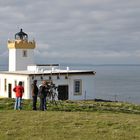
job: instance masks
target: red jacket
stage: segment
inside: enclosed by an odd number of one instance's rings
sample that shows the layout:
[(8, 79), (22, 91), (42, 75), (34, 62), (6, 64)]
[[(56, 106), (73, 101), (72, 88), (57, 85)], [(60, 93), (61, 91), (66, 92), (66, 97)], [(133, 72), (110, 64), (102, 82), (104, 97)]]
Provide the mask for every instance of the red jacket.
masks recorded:
[(16, 87), (12, 90), (16, 93), (16, 97), (22, 97), (24, 92), (24, 90), (23, 86), (17, 85), (19, 86), (14, 86)]

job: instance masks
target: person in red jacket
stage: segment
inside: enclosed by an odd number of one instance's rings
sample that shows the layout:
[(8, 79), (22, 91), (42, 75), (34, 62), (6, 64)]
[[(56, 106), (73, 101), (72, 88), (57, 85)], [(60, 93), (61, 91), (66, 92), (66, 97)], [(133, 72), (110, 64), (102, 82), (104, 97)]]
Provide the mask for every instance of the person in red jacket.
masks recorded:
[(24, 87), (22, 86), (22, 82), (20, 81), (18, 85), (14, 87), (13, 91), (14, 91), (16, 96), (14, 109), (17, 110), (21, 110), (22, 108), (21, 104), (22, 98), (24, 91)]

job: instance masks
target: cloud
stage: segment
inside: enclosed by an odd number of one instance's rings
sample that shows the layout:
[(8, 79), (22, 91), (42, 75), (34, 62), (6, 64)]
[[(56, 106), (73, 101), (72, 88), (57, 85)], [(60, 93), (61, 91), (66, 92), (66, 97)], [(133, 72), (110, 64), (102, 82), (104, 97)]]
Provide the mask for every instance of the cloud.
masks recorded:
[[(139, 38), (140, 34), (140, 22), (139, 15), (140, 11), (139, 7), (140, 5), (140, 1), (136, 0), (80, 0), (58, 0), (40, 0), (20, 1), (16, 0), (14, 1), (8, 0), (4, 1), (0, 0), (0, 47), (0, 52), (7, 52), (7, 39), (14, 39), (14, 35), (21, 27), (29, 35), (29, 39), (36, 39), (37, 47), (35, 51), (36, 61), (41, 62), (45, 60), (52, 62), (58, 61), (61, 62), (68, 62), (73, 63), (74, 59), (72, 58), (77, 58), (78, 63), (94, 63), (95, 58), (97, 63), (119, 63), (123, 62), (118, 58), (124, 58), (126, 63), (140, 63), (137, 59), (139, 56), (139, 46), (140, 42)], [(108, 60), (111, 59), (112, 61)]]

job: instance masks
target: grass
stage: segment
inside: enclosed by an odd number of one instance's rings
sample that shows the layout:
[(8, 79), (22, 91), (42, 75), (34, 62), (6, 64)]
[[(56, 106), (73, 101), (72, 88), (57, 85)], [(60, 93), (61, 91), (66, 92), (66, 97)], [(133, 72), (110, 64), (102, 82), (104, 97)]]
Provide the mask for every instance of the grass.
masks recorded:
[(58, 102), (56, 106), (50, 103), (47, 104), (49, 110), (44, 112), (40, 111), (32, 111), (32, 104), (31, 100), (23, 100), (23, 111), (13, 111), (14, 99), (0, 99), (0, 140), (103, 140), (126, 140), (130, 139), (135, 140), (140, 140), (140, 105), (136, 105), (132, 104), (116, 102), (105, 102), (83, 101), (70, 101)]

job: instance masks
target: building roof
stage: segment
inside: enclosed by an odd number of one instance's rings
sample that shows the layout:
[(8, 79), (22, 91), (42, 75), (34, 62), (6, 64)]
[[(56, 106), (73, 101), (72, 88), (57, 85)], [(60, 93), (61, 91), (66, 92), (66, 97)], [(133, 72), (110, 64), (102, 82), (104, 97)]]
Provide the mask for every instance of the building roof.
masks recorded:
[(15, 71), (11, 72), (7, 71), (1, 71), (1, 74), (6, 74), (21, 75), (51, 75), (49, 74), (53, 75), (57, 75), (59, 74), (63, 75), (67, 74), (72, 75), (94, 75), (97, 73), (95, 71), (87, 70), (53, 70), (55, 71), (49, 70), (48, 70), (41, 72), (27, 71)]
[[(34, 67), (35, 66), (59, 66), (59, 64), (33, 64)], [(32, 65), (28, 65), (31, 66), (32, 66)]]

